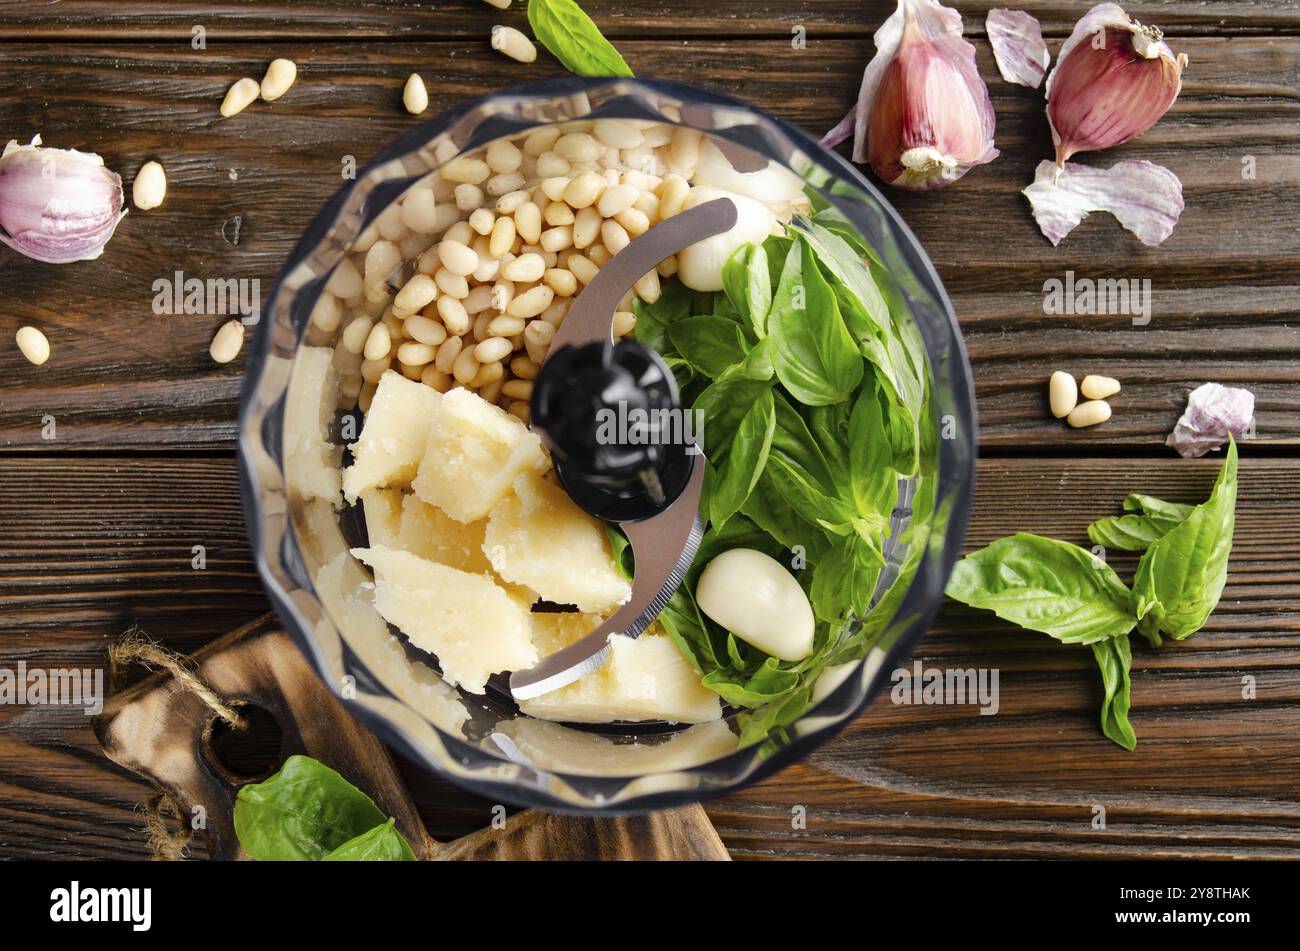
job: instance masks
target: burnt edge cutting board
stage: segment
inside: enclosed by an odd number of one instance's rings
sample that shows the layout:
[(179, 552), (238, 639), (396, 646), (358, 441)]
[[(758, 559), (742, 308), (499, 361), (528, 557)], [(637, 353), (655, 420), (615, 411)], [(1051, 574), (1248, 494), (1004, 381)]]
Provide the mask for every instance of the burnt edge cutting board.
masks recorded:
[[(384, 745), (346, 710), (341, 701), (323, 685), (272, 614), (267, 614), (205, 646), (192, 657), (194, 673), (227, 702), (263, 708), (277, 721), (283, 737), (277, 763), (296, 753), (305, 753), (330, 766), (371, 797), (395, 822), (419, 858), (426, 860), (593, 860), (729, 860), (728, 854), (700, 805), (632, 817), (588, 818), (557, 816), (531, 810), (509, 817), (503, 829), (487, 828), (449, 843), (437, 843), (427, 833)], [(238, 787), (248, 781), (229, 774), (212, 751), (212, 732), (217, 716), (200, 698), (163, 671), (108, 699), (93, 728), (108, 758), (147, 779), (173, 798), (188, 824), (194, 805), (206, 810), (206, 826), (197, 831), (215, 859), (246, 859), (233, 830), (233, 809)]]

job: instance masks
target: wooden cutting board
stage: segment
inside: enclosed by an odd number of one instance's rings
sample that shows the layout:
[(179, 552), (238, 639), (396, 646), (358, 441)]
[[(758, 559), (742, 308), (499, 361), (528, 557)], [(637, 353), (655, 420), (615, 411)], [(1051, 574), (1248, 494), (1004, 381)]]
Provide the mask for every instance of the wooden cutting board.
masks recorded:
[[(510, 816), (501, 828), (487, 828), (446, 844), (434, 840), (428, 834), (386, 748), (327, 690), (271, 613), (204, 646), (192, 659), (194, 674), (226, 702), (267, 711), (279, 727), (282, 739), (277, 763), (296, 753), (309, 755), (331, 767), (367, 794), (391, 817), (421, 860), (527, 859), (564, 860), (609, 859), (727, 860), (730, 856), (699, 805), (633, 817), (585, 818), (552, 815), (532, 810)], [(108, 757), (170, 794), (187, 820), (202, 806), (203, 828), (197, 830), (214, 858), (245, 859), (233, 830), (233, 807), (238, 788), (248, 780), (232, 775), (213, 749), (217, 715), (196, 695), (163, 671), (108, 699), (94, 729)]]

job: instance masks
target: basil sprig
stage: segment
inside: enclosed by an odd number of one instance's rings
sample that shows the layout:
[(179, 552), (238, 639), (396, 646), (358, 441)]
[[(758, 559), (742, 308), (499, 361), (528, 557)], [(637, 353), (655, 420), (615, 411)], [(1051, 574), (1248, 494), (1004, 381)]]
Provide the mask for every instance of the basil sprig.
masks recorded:
[(596, 25), (574, 0), (529, 0), (527, 10), (528, 20), (534, 36), (570, 71), (578, 75), (595, 77), (610, 76), (630, 77), (634, 74), (618, 52), (602, 34)]
[(1064, 643), (1091, 644), (1102, 677), (1105, 694), (1100, 717), (1104, 734), (1130, 751), (1136, 746), (1136, 735), (1128, 721), (1131, 655), (1130, 632), (1136, 627), (1155, 648), (1161, 645), (1161, 635), (1181, 640), (1200, 630), (1216, 607), (1225, 583), (1234, 526), (1237, 479), (1237, 449), (1232, 441), (1209, 499), (1196, 507), (1170, 503), (1146, 495), (1129, 495), (1123, 506), (1131, 514), (1093, 523), (1088, 530), (1093, 541), (1143, 552), (1131, 591), (1102, 559), (1076, 545), (1023, 532), (998, 540), (958, 561), (947, 589), (948, 596), (973, 607), (987, 609), (1023, 628), (1048, 634)]
[(394, 826), (394, 820), (385, 816), (369, 797), (334, 770), (308, 756), (296, 755), (289, 757), (278, 772), (265, 781), (244, 786), (237, 793), (233, 822), (238, 840), (246, 853), (256, 861), (416, 861), (413, 851)]

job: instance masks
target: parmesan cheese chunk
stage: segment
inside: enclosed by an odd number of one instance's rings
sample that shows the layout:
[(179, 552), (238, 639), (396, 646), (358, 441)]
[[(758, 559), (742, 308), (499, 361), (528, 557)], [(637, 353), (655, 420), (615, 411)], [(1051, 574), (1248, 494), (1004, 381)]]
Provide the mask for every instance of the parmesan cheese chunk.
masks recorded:
[(426, 559), (468, 572), (489, 573), (491, 568), (483, 549), (486, 520), (464, 524), (453, 519), (437, 507), (430, 505), (414, 495), (405, 497), (401, 514), (399, 534), (396, 547)]
[(508, 494), (515, 479), (523, 473), (542, 473), (550, 466), (539, 437), (528, 430), (520, 420), (468, 390), (457, 388), (447, 393), (441, 399), (428, 435), (428, 445), (411, 488), (421, 499), (440, 508), (454, 519), (464, 523), (474, 522), (486, 516), (498, 502)]
[[(616, 721), (664, 720), (677, 723), (700, 723), (720, 719), (722, 711), (718, 695), (701, 685), (700, 678), (666, 634), (648, 631), (635, 640), (617, 633), (609, 638), (610, 655), (604, 665), (574, 683), (520, 704), (521, 711), (538, 719), (582, 723), (600, 723)], [(543, 654), (558, 638), (556, 629), (543, 630), (539, 636), (537, 619), (546, 615), (534, 614), (534, 642)], [(572, 640), (591, 632), (596, 624), (577, 630)], [(571, 613), (570, 618), (592, 620), (589, 616)]]
[(333, 364), (333, 352), (330, 348), (303, 347), (296, 354), (285, 404), (283, 443), (285, 480), (290, 497), (306, 501), (318, 498), (340, 507), (340, 468), (343, 447), (330, 443), (329, 436), (338, 398), (338, 376)]
[(604, 612), (628, 600), (632, 587), (615, 567), (604, 525), (580, 509), (561, 488), (533, 475), (522, 475), (514, 483), (515, 494), (501, 501), (490, 513), (483, 547), (494, 569), (504, 580), (528, 586), (546, 600), (559, 604), (571, 604), (585, 612)]
[(359, 497), (363, 507), (363, 511), (369, 544), (373, 547), (397, 548), (402, 547), (398, 541), (403, 510), (403, 496), (401, 490), (370, 488), (360, 493)]
[(476, 694), (484, 694), (486, 681), (494, 673), (528, 668), (537, 662), (538, 654), (530, 639), (529, 610), (486, 575), (463, 571), (404, 552), (378, 547), (351, 550), (353, 555), (375, 570), (375, 608), (389, 622), (403, 632), (414, 646), (437, 656), (445, 681)]
[(413, 381), (390, 369), (382, 375), (369, 409), (358, 441), (351, 446), (354, 462), (343, 474), (343, 492), (350, 503), (362, 492), (375, 487), (406, 486), (415, 477), (429, 438), (430, 427), (443, 395), (418, 381)]

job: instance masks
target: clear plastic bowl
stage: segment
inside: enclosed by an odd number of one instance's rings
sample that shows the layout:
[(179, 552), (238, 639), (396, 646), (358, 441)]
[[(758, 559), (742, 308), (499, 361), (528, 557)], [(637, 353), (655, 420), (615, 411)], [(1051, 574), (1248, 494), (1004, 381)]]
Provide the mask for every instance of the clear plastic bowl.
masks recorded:
[[(308, 227), (278, 277), (249, 353), (240, 417), (240, 464), (244, 509), (258, 569), (280, 617), (330, 687), (383, 739), (438, 773), (492, 800), (565, 811), (627, 811), (670, 806), (717, 795), (757, 779), (806, 754), (849, 722), (914, 648), (938, 609), (966, 529), (973, 486), (976, 428), (971, 373), (950, 303), (929, 260), (893, 207), (848, 163), (785, 122), (740, 101), (680, 84), (643, 80), (567, 78), (517, 86), (469, 103), (412, 129), (378, 155), (331, 199)], [(601, 118), (633, 119), (691, 126), (741, 162), (779, 163), (802, 177), (811, 192), (833, 205), (875, 250), (891, 278), (895, 314), (919, 331), (928, 361), (928, 409), (920, 473), (903, 483), (873, 609), (866, 616), (871, 646), (862, 660), (816, 688), (817, 703), (800, 719), (757, 743), (739, 749), (733, 718), (690, 727), (568, 726), (523, 717), (500, 692), (474, 696), (447, 685), (433, 667), (406, 647), (368, 603), (369, 572), (347, 552), (365, 532), (352, 508), (337, 509), (312, 488), (337, 462), (301, 442), (303, 427), (324, 426), (337, 445), (355, 438), (360, 420), (342, 412), (308, 371), (294, 372), (302, 342), (331, 346), (331, 333), (310, 323), (313, 308), (332, 271), (367, 225), (411, 186), (429, 179), (446, 160), (538, 126)]]

